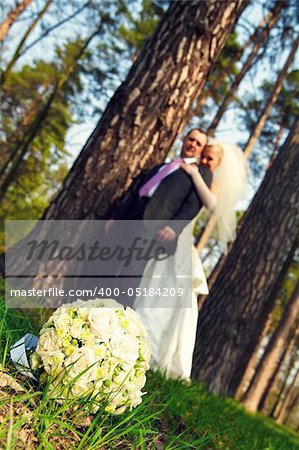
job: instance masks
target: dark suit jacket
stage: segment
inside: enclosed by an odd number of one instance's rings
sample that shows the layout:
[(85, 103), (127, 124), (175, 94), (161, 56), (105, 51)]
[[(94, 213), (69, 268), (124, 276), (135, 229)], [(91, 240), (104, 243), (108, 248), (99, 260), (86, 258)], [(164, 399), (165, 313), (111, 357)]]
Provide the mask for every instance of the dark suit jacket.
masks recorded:
[[(187, 223), (175, 221), (185, 221), (190, 222), (196, 215), (203, 205), (197, 193), (191, 178), (182, 168), (175, 171), (162, 180), (151, 198), (139, 198), (138, 192), (142, 185), (147, 181), (158, 171), (161, 166), (158, 166), (153, 169), (137, 177), (129, 191), (125, 194), (116, 207), (113, 219), (139, 220), (143, 219), (147, 221), (162, 221), (164, 226), (171, 221), (173, 222), (169, 225), (177, 232), (177, 237)], [(212, 173), (205, 167), (199, 165), (199, 170), (208, 187), (210, 187), (212, 180)]]

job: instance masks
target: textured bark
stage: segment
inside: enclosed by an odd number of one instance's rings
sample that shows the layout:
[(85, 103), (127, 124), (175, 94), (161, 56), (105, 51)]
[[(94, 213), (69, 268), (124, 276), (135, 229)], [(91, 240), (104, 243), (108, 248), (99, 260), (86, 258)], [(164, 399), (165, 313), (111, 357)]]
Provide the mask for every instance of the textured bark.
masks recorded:
[(109, 217), (113, 205), (129, 187), (134, 177), (138, 175), (142, 169), (150, 167), (164, 160), (177, 134), (184, 128), (194, 101), (199, 94), (206, 79), (238, 17), (247, 4), (247, 0), (201, 2), (184, 0), (179, 2), (172, 2), (153, 37), (147, 44), (134, 64), (125, 81), (118, 89), (109, 103), (99, 123), (74, 164), (61, 190), (44, 215), (45, 219), (88, 219)]
[(281, 356), (286, 345), (287, 340), (291, 330), (299, 314), (299, 283), (298, 283), (292, 296), (285, 308), (281, 319), (267, 346), (263, 355), (256, 369), (253, 379), (247, 392), (243, 399), (244, 406), (251, 411), (256, 412), (260, 401), (269, 381), (273, 375), (278, 364)]
[(229, 90), (218, 110), (208, 129), (209, 134), (213, 134), (224, 114), (228, 106), (233, 99), (238, 89), (241, 82), (245, 76), (252, 66), (255, 60), (259, 50), (261, 46), (268, 38), (271, 30), (277, 21), (281, 12), (281, 10), (285, 7), (286, 3), (285, 1), (277, 0), (273, 9), (273, 13), (269, 21), (261, 33), (258, 34), (255, 41), (250, 53), (245, 61), (243, 66)]
[(289, 68), (293, 62), (299, 43), (299, 35), (294, 42), (291, 49), (290, 53), (281, 71), (273, 88), (270, 92), (269, 97), (266, 104), (264, 109), (261, 114), (249, 139), (244, 149), (244, 154), (248, 157), (250, 154), (264, 127), (266, 121), (269, 116), (272, 109), (277, 100), (279, 94), (281, 90)]
[(10, 11), (10, 12), (0, 25), (0, 42), (3, 41), (7, 34), (10, 28), (18, 19), (20, 15), (29, 5), (32, 1), (33, 0), (23, 0), (16, 8)]
[(299, 142), (299, 121), (297, 121), (262, 184), (252, 203), (247, 211), (236, 240), (221, 272), (202, 308), (199, 317), (196, 348), (195, 347), (193, 377), (202, 380), (213, 392), (234, 396), (266, 322), (272, 303), (271, 293), (285, 260), (291, 249), (299, 224), (298, 204), (299, 186), (293, 183), (299, 176), (298, 146)]

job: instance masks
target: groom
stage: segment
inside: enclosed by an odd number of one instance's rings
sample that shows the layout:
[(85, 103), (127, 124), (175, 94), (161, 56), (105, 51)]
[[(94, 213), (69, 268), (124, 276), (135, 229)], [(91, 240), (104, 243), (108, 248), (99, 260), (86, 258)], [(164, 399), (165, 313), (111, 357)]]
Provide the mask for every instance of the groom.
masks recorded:
[[(196, 215), (203, 205), (196, 191), (191, 178), (180, 166), (181, 161), (190, 164), (197, 164), (201, 154), (207, 143), (207, 135), (199, 129), (192, 129), (183, 139), (180, 158), (169, 163), (156, 166), (145, 174), (140, 175), (134, 182), (131, 189), (123, 196), (117, 205), (112, 219), (108, 220), (105, 225), (105, 233), (111, 238), (111, 247), (115, 246), (124, 239), (132, 243), (136, 238), (144, 242), (154, 242), (155, 253), (159, 248), (162, 260), (171, 255), (175, 254), (179, 235), (186, 226)], [(135, 257), (130, 263), (130, 268), (124, 269), (122, 263), (114, 265), (118, 280), (116, 286), (121, 288), (122, 294), (138, 287), (148, 259)], [(197, 166), (206, 184), (210, 187), (212, 180), (212, 173), (205, 166)], [(123, 301), (130, 303), (135, 297), (127, 298), (123, 295)], [(149, 257), (157, 259), (155, 254)], [(184, 270), (188, 272), (188, 267)]]
[[(182, 161), (188, 164), (197, 164), (200, 157), (200, 155), (207, 143), (207, 136), (201, 129), (193, 128), (183, 139), (182, 147), (179, 161), (178, 159), (168, 164), (164, 164), (156, 166), (145, 175), (139, 176), (135, 181), (132, 188), (121, 199), (116, 208), (112, 218), (106, 222), (105, 230), (107, 234), (113, 225), (115, 219), (120, 220), (143, 220), (162, 221), (166, 224), (156, 231), (156, 240), (163, 241), (173, 241), (174, 244), (170, 253), (174, 253), (177, 239), (185, 225), (194, 218), (203, 205), (195, 190), (191, 177), (179, 167)], [(210, 187), (212, 180), (212, 173), (205, 167), (199, 165), (199, 170), (207, 186)]]

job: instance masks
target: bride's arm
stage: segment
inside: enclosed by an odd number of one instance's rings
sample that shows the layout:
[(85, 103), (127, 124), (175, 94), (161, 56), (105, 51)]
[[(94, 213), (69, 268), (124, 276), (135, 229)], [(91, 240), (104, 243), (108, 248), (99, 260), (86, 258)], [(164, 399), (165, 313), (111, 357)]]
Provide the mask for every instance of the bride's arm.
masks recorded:
[(198, 194), (204, 206), (210, 209), (215, 208), (217, 202), (217, 198), (214, 192), (216, 187), (213, 182), (210, 190), (207, 186), (198, 170), (197, 166), (190, 164), (181, 163), (181, 168), (190, 176)]

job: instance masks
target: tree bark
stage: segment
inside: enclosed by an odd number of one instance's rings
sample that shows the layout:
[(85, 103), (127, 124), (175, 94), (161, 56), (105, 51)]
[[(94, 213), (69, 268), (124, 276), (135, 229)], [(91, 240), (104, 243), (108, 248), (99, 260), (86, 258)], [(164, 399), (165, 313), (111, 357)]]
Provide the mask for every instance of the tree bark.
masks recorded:
[(295, 55), (298, 48), (299, 42), (299, 35), (292, 45), (291, 51), (285, 63), (283, 68), (280, 73), (274, 86), (269, 95), (269, 97), (264, 109), (260, 116), (250, 137), (244, 149), (244, 154), (248, 157), (251, 153), (255, 144), (259, 137), (264, 127), (266, 121), (269, 116), (274, 104), (276, 103), (279, 94), (282, 88), (285, 79), (287, 75), (288, 70), (292, 63)]
[(271, 30), (277, 21), (282, 10), (285, 6), (285, 1), (277, 0), (273, 9), (273, 13), (269, 21), (261, 33), (259, 33), (257, 37), (250, 53), (245, 61), (243, 66), (229, 90), (218, 110), (208, 129), (209, 134), (213, 135), (228, 106), (231, 102), (233, 100), (234, 96), (238, 89), (241, 82), (245, 76), (252, 66), (259, 50), (262, 44), (269, 36)]
[(299, 186), (294, 185), (294, 180), (299, 178), (299, 163), (297, 152), (299, 141), (299, 121), (297, 120), (279, 154), (264, 179), (260, 188), (248, 210), (233, 247), (217, 280), (203, 306), (199, 316), (196, 348), (195, 346), (193, 377), (202, 380), (212, 392), (234, 396), (239, 386), (249, 361), (255, 349), (271, 308), (272, 299), (270, 294), (293, 243), (295, 234), (298, 230), (299, 220), (297, 201), (299, 193)]
[(43, 219), (88, 219), (109, 217), (115, 203), (129, 187), (134, 177), (138, 175), (142, 169), (150, 167), (164, 160), (178, 132), (182, 131), (186, 124), (191, 108), (237, 19), (247, 4), (247, 0), (201, 2), (184, 0), (179, 2), (172, 2), (151, 40), (147, 44), (132, 67), (125, 81), (118, 89), (109, 103), (101, 119), (69, 173), (61, 190), (44, 215)]
[(23, 0), (20, 4), (16, 6), (16, 8), (9, 12), (9, 13), (2, 23), (0, 25), (0, 42), (2, 42), (3, 41), (12, 25), (16, 22), (23, 11), (29, 6), (32, 1), (33, 0)]
[(285, 308), (281, 319), (267, 346), (267, 347), (256, 369), (252, 382), (243, 399), (243, 403), (246, 408), (252, 412), (256, 412), (260, 401), (269, 381), (273, 375), (280, 358), (286, 345), (287, 339), (299, 313), (299, 282), (297, 285), (290, 299)]

